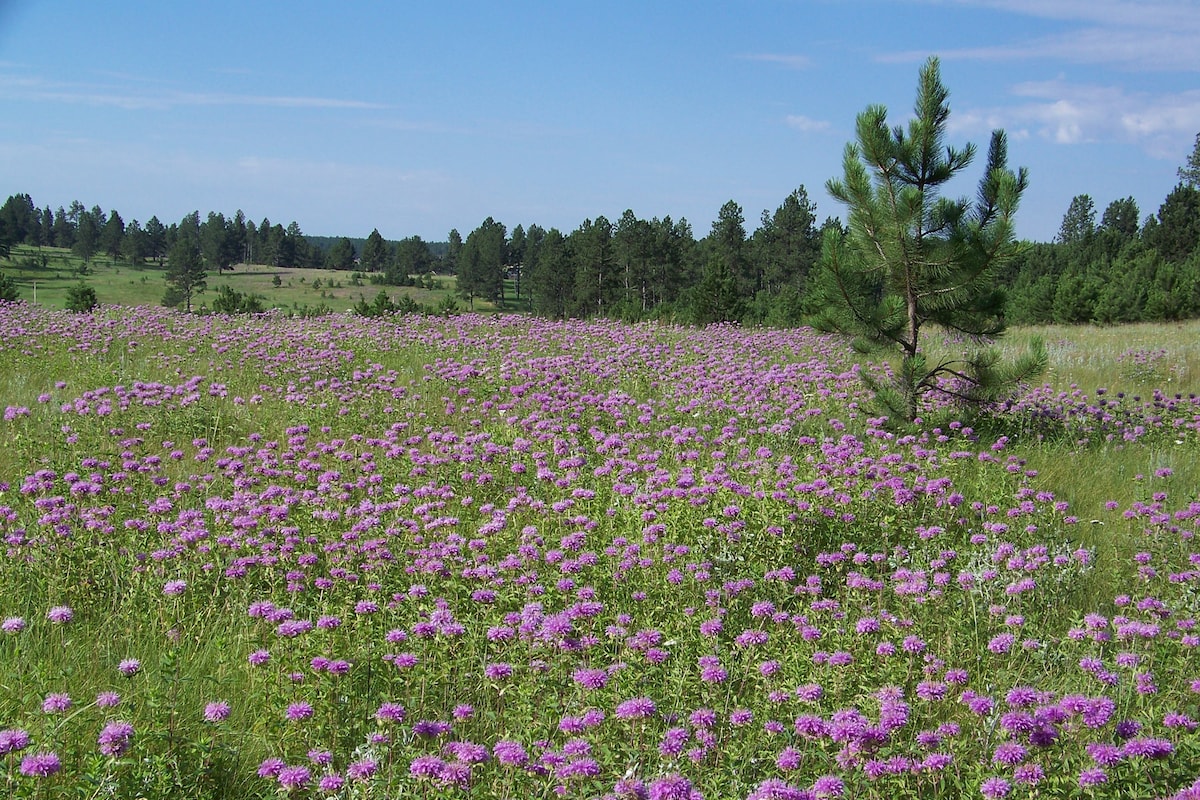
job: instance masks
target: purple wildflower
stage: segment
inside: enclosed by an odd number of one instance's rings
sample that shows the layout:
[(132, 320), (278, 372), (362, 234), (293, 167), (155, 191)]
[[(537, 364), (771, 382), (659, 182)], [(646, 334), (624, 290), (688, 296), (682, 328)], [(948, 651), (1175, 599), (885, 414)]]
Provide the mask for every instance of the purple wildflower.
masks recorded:
[(308, 768), (301, 765), (295, 766), (287, 766), (281, 769), (276, 776), (279, 785), (288, 792), (304, 788), (309, 782), (311, 778), (311, 774)]
[(999, 777), (990, 777), (982, 782), (980, 789), (981, 795), (989, 800), (999, 800), (1008, 796), (1011, 790), (1011, 784), (1003, 778)]
[(446, 764), (442, 759), (432, 755), (426, 755), (418, 757), (411, 762), (409, 770), (414, 777), (421, 778), (434, 778), (439, 776)]
[(692, 783), (686, 778), (677, 774), (673, 774), (653, 781), (649, 784), (648, 800), (694, 800), (700, 796), (694, 791)]
[(0, 755), (4, 755), (22, 750), (29, 746), (31, 742), (31, 738), (28, 732), (20, 729), (8, 729), (4, 730), (0, 730)]
[(64, 693), (53, 693), (46, 696), (42, 705), (43, 712), (47, 714), (60, 713), (69, 709), (72, 705), (72, 701), (69, 695)]
[(98, 738), (99, 751), (104, 755), (112, 757), (119, 757), (125, 753), (130, 745), (134, 730), (133, 725), (124, 721), (115, 721), (107, 724), (102, 730)]
[(647, 697), (638, 697), (624, 701), (618, 705), (615, 711), (615, 716), (620, 719), (643, 719), (652, 716), (656, 710), (656, 706), (653, 700)]
[(61, 768), (61, 762), (57, 754), (51, 751), (40, 751), (26, 756), (21, 761), (19, 769), (22, 775), (29, 777), (48, 777), (58, 772)]
[(73, 611), (71, 607), (65, 605), (52, 607), (47, 613), (47, 619), (51, 622), (58, 624), (64, 624), (70, 622), (73, 618)]
[(373, 759), (365, 758), (349, 764), (346, 769), (346, 777), (352, 781), (359, 782), (363, 782), (368, 780), (375, 775), (377, 768), (377, 764)]
[(211, 723), (219, 723), (227, 719), (230, 714), (231, 708), (229, 703), (225, 701), (215, 701), (206, 704), (203, 714), (205, 721)]
[(312, 717), (314, 710), (312, 706), (306, 702), (301, 701), (289, 704), (286, 711), (286, 718), (290, 721), (299, 721)]
[(493, 747), (493, 753), (497, 761), (507, 766), (523, 766), (528, 763), (529, 757), (523, 746), (518, 742), (511, 740), (499, 740)]
[(586, 689), (593, 690), (603, 688), (608, 682), (608, 675), (607, 671), (603, 669), (587, 668), (582, 668), (574, 671), (573, 676), (573, 680), (580, 686)]
[(841, 778), (835, 775), (825, 775), (817, 778), (813, 785), (812, 790), (814, 797), (819, 798), (839, 798), (843, 796), (845, 789), (844, 784)]
[(1013, 775), (1015, 783), (1025, 786), (1036, 786), (1045, 776), (1045, 772), (1041, 765), (1034, 763), (1027, 763), (1017, 766), (1014, 770)]
[(512, 665), (501, 662), (486, 665), (484, 672), (485, 676), (488, 680), (497, 681), (511, 677), (513, 673)]
[(1018, 765), (1025, 761), (1028, 755), (1027, 749), (1023, 746), (1014, 742), (1008, 742), (998, 745), (993, 754), (993, 763), (1001, 765), (1013, 766)]
[(127, 658), (119, 662), (117, 670), (127, 677), (135, 675), (140, 671), (141, 665), (139, 660), (135, 658)]

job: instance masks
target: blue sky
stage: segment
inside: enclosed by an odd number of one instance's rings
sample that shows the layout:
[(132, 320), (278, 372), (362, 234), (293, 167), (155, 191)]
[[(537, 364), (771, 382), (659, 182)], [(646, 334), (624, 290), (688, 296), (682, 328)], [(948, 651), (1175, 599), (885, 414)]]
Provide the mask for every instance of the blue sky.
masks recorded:
[[(465, 235), (489, 215), (508, 226), (538, 224), (568, 232), (596, 216), (686, 217), (702, 237), (728, 199), (743, 207), (748, 230), (801, 184), (817, 204), (818, 217), (843, 214), (823, 185), (840, 174), (843, 146), (852, 137), (855, 116), (869, 104), (885, 104), (895, 124), (910, 115), (920, 63), (937, 53), (950, 94), (952, 142), (985, 145), (992, 127), (1009, 131), (1011, 163), (1029, 167), (1031, 181), (1016, 222), (1019, 237), (1051, 240), (1073, 195), (1088, 193), (1101, 213), (1110, 201), (1133, 195), (1145, 218), (1169, 193), (1200, 129), (1200, 4), (1192, 0), (813, 0), (546, 2), (177, 2), (0, 0), (0, 193), (28, 192), (39, 206), (68, 206), (72, 200), (118, 210), (125, 219), (176, 221), (191, 211), (245, 211), (253, 220), (297, 221), (306, 234), (364, 236), (376, 227), (389, 240), (414, 235), (441, 242), (453, 226)], [(953, 194), (973, 195), (975, 174), (950, 187)]]

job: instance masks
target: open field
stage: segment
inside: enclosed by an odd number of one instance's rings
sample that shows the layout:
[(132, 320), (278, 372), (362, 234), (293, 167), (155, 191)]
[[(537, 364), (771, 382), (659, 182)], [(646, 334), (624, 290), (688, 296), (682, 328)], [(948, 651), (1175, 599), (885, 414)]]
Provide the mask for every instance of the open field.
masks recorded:
[[(809, 332), (541, 321), (518, 317), (190, 317), (155, 308), (103, 307), (90, 316), (0, 304), (0, 536), (0, 748), (6, 797), (199, 798), (592, 797), (710, 798), (1177, 798), (1200, 777), (1198, 646), (1200, 403), (1186, 395), (1196, 375), (1188, 332), (1145, 331), (1167, 383), (1079, 354), (1090, 331), (1053, 331), (1053, 383), (1030, 391), (999, 418), (959, 421), (950, 409), (932, 409), (923, 433), (890, 432), (866, 412), (853, 355), (839, 340)], [(1132, 331), (1110, 344), (1115, 356), (1141, 344)]]
[[(138, 306), (159, 306), (166, 290), (165, 271), (153, 263), (136, 266), (102, 256), (96, 256), (88, 266), (86, 274), (79, 275), (84, 262), (67, 249), (18, 246), (7, 261), (0, 261), (0, 269), (17, 283), (23, 300), (52, 308), (64, 308), (68, 290), (82, 280), (95, 289), (100, 304)], [(420, 305), (435, 306), (446, 296), (455, 293), (454, 276), (437, 276), (438, 289), (373, 285), (364, 277), (356, 287), (353, 282), (353, 273), (345, 271), (238, 264), (233, 270), (207, 276), (207, 290), (194, 299), (195, 306), (209, 305), (225, 284), (238, 291), (262, 296), (264, 307), (293, 311), (322, 308), (336, 312), (348, 311), (363, 298), (370, 303), (382, 289), (394, 300), (406, 294)], [(492, 304), (479, 301), (476, 310), (492, 310)], [(274, 286), (273, 278), (280, 277), (280, 286)]]

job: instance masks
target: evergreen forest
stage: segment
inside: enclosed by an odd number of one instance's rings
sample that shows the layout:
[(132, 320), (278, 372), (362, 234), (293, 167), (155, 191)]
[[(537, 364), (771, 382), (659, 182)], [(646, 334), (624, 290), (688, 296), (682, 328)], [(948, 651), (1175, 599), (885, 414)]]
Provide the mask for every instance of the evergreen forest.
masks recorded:
[[(136, 266), (162, 269), (167, 281), (164, 304), (189, 309), (193, 291), (202, 291), (204, 275), (230, 270), (243, 263), (353, 271), (379, 285), (412, 286), (432, 273), (455, 276), (458, 294), (468, 309), (479, 299), (501, 308), (555, 318), (665, 319), (701, 325), (720, 321), (782, 328), (810, 322), (826, 302), (818, 280), (822, 238), (828, 228), (844, 231), (842, 221), (829, 215), (822, 221), (803, 184), (772, 210), (762, 210), (757, 227), (750, 231), (744, 209), (732, 199), (722, 206), (707, 235), (698, 236), (686, 219), (667, 216), (644, 219), (628, 209), (615, 221), (599, 215), (566, 232), (532, 223), (510, 227), (490, 217), (465, 235), (451, 229), (445, 242), (429, 242), (416, 235), (389, 242), (375, 228), (366, 238), (305, 236), (297, 223), (254, 222), (243, 213), (195, 212), (168, 226), (154, 216), (143, 222), (76, 201), (67, 208), (38, 207), (29, 194), (11, 194), (0, 210), (0, 259), (16, 258), (14, 248), (24, 245), (23, 258), (36, 263), (28, 248), (68, 248), (86, 264), (98, 254)], [(1087, 193), (1073, 197), (1053, 242), (1025, 242), (997, 274), (1009, 324), (1169, 321), (1200, 316), (1200, 134), (1194, 151), (1178, 172), (1180, 180), (1155, 211), (1144, 216), (1132, 196), (1113, 200), (1102, 209)]]

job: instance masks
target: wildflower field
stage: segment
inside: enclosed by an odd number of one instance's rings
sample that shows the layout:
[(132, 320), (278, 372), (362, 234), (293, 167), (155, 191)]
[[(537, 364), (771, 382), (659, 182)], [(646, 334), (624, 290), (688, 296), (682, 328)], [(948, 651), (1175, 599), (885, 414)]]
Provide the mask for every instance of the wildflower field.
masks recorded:
[[(158, 309), (105, 307), (88, 316), (0, 303), (0, 620), (0, 753), (4, 796), (16, 798), (864, 798), (1199, 797), (1200, 597), (1198, 399), (1140, 382), (1170, 373), (1171, 349), (1128, 355), (1130, 390), (1036, 387), (988, 420), (956, 421), (953, 408), (931, 408), (921, 433), (892, 432), (866, 411), (854, 355), (841, 341), (806, 331), (698, 329), (475, 316), (317, 319), (190, 317)], [(1078, 485), (1119, 487), (1081, 512), (1069, 500)], [(1147, 466), (1117, 481), (1102, 474), (1108, 464)]]

